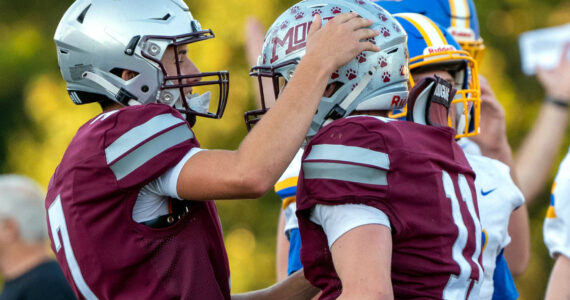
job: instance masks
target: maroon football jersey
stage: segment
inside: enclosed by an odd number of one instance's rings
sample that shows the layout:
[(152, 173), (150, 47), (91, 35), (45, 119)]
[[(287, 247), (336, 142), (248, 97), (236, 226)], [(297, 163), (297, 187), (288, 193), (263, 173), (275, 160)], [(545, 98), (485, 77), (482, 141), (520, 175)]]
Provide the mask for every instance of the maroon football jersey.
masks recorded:
[(80, 299), (229, 299), (229, 269), (216, 207), (213, 201), (192, 202), (189, 213), (170, 227), (155, 229), (132, 221), (132, 211), (140, 189), (176, 165), (190, 149), (199, 145), (188, 124), (176, 110), (162, 104), (148, 104), (125, 108), (100, 115), (81, 127), (66, 151), (49, 184), (46, 202), (51, 244), (66, 277)]
[(301, 258), (307, 278), (316, 286), (324, 290), (321, 299), (334, 299), (341, 294), (342, 286), (334, 268), (326, 237), (321, 227), (309, 220), (311, 209), (314, 205), (363, 204), (375, 207), (387, 214), (391, 224), (393, 245), (391, 275), (395, 299), (466, 299), (470, 293), (477, 296), (482, 274), (481, 263), (480, 228), (474, 183), (475, 176), (461, 149), (454, 140), (454, 131), (449, 128), (424, 126), (410, 122), (392, 120), (368, 116), (359, 116), (337, 120), (320, 131), (307, 146), (304, 154), (297, 194), (297, 212), (302, 240)]

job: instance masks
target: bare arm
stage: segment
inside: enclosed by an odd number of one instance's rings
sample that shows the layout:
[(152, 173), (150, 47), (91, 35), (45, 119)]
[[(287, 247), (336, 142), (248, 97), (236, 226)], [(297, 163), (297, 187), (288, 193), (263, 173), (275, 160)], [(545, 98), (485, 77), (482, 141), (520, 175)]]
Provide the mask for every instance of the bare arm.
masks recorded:
[(277, 241), (276, 252), (276, 271), (277, 281), (281, 281), (287, 278), (288, 272), (288, 262), (289, 242), (285, 236), (284, 232), (285, 224), (285, 217), (282, 209), (281, 210), (278, 223), (277, 235), (276, 237)]
[(547, 287), (545, 299), (549, 300), (570, 299), (570, 285), (568, 284), (568, 280), (570, 277), (570, 258), (563, 255), (558, 255), (554, 267), (550, 276), (549, 282)]
[[(522, 275), (528, 266), (530, 258), (530, 232), (528, 211), (526, 202), (511, 214), (508, 226), (508, 232), (511, 237), (511, 241), (504, 250), (504, 255), (512, 275), (515, 277)], [(510, 173), (515, 185), (521, 189), (515, 174), (516, 171), (511, 165)]]
[(357, 227), (349, 231), (336, 240), (331, 248), (332, 256), (335, 268), (341, 280), (343, 288), (342, 295), (337, 299), (357, 299), (361, 300), (372, 299), (394, 299), (391, 282), (391, 268), (392, 242), (390, 229), (382, 225), (371, 224)]
[(525, 203), (523, 205), (513, 212), (512, 212), (509, 220), (508, 231), (512, 241), (505, 247), (504, 255), (512, 275), (515, 277), (522, 275), (528, 266), (530, 258), (530, 235), (528, 211)]
[[(567, 125), (568, 119), (568, 109), (560, 106), (546, 100), (542, 106), (537, 119), (531, 131), (526, 137), (520, 149), (515, 163), (518, 177), (521, 189), (529, 205), (533, 202), (535, 197), (543, 190), (550, 171), (554, 164), (555, 159), (559, 151)], [(567, 104), (570, 103), (570, 61), (565, 58), (570, 44), (567, 44), (560, 61), (559, 65), (553, 70), (537, 70), (537, 76), (545, 90), (547, 98), (557, 100)]]
[(232, 295), (232, 300), (260, 300), (264, 299), (269, 300), (281, 300), (310, 299), (318, 293), (320, 290), (313, 286), (305, 279), (303, 270), (301, 269), (285, 279), (268, 288), (252, 292), (242, 294)]
[[(306, 54), (297, 67), (295, 74), (282, 94), (279, 100), (246, 137), (236, 151), (213, 150), (200, 152), (190, 158), (183, 168), (179, 177), (177, 187), (178, 193), (183, 199), (198, 200), (246, 198), (256, 198), (268, 191), (285, 169), (298, 150), (305, 136), (323, 93), (331, 73), (363, 51), (379, 51), (379, 47), (362, 40), (378, 35), (377, 31), (365, 28), (371, 25), (373, 21), (360, 18), (353, 12), (339, 15), (330, 21), (321, 29), (321, 19), (317, 14), (307, 37)], [(335, 47), (342, 43), (344, 47)]]

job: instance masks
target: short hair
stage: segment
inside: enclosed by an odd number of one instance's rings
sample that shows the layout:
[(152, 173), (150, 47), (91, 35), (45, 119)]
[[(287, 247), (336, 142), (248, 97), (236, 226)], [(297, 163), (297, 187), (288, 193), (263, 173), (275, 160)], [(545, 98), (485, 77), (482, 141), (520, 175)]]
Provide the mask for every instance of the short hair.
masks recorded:
[(45, 194), (42, 188), (36, 182), (25, 176), (9, 174), (11, 175), (0, 175), (0, 220), (10, 219), (15, 221), (18, 225), (20, 237), (26, 242), (31, 243), (46, 241), (47, 236), (47, 224), (44, 204)]

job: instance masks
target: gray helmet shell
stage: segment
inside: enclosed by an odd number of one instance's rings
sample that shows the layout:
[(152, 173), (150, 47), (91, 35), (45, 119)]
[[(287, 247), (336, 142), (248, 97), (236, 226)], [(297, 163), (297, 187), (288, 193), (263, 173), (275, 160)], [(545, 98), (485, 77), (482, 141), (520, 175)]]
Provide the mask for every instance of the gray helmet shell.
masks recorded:
[(258, 66), (253, 68), (260, 73), (284, 77), (287, 82), (293, 74), (298, 64), (290, 62), (298, 62), (305, 54), (306, 37), (315, 14), (319, 14), (324, 22), (338, 14), (352, 11), (358, 13), (361, 17), (373, 20), (371, 28), (379, 31), (380, 35), (369, 41), (380, 47), (381, 52), (364, 52), (332, 74), (328, 84), (335, 83), (342, 86), (331, 96), (322, 98), (308, 133), (310, 137), (331, 120), (346, 116), (356, 110), (364, 111), (373, 110), (390, 110), (403, 107), (406, 103), (408, 92), (408, 71), (407, 36), (400, 24), (387, 12), (375, 3), (365, 0), (305, 0), (296, 4), (279, 16), (270, 28), (265, 38), (262, 53), (258, 60)]
[[(132, 0), (77, 0), (66, 12), (58, 25), (54, 38), (57, 49), (58, 62), (62, 76), (67, 83), (67, 89), (74, 103), (79, 104), (100, 101), (101, 96), (119, 102), (117, 91), (144, 104), (158, 101), (165, 84), (165, 74), (160, 61), (167, 47), (177, 42), (175, 37), (186, 36), (189, 42), (200, 37), (190, 35), (201, 32), (201, 26), (193, 17), (187, 5), (181, 0), (148, 1)], [(121, 70), (130, 70), (139, 74), (132, 79), (124, 81), (120, 75)], [(86, 74), (93, 75), (88, 78)]]

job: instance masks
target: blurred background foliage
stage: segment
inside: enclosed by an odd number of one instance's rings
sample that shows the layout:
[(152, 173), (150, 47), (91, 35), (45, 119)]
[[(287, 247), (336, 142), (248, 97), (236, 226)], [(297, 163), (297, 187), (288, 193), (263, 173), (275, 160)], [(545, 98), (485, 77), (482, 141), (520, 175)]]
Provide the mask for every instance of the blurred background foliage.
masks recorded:
[[(98, 105), (75, 106), (68, 97), (58, 70), (53, 36), (59, 19), (72, 0), (0, 0), (0, 149), (0, 172), (5, 173), (20, 173), (30, 176), (46, 187), (65, 149), (79, 126), (100, 112)], [(545, 0), (541, 1), (521, 0), (476, 0), (483, 38), (488, 49), (481, 71), (488, 79), (507, 112), (508, 137), (515, 152), (534, 122), (543, 97), (543, 92), (535, 78), (521, 74), (517, 38), (520, 33), (532, 29), (563, 24), (570, 21), (570, 2), (565, 0)], [(215, 39), (202, 43), (196, 53), (189, 54), (202, 71), (226, 69), (231, 73), (230, 99), (222, 121), (200, 119), (194, 128), (204, 148), (236, 149), (246, 132), (243, 122), (243, 112), (254, 107), (254, 82), (248, 78), (249, 66), (245, 57), (245, 21), (250, 15), (258, 18), (267, 27), (283, 11), (297, 1), (287, 0), (259, 1), (255, 0), (186, 0), (192, 12), (205, 28), (211, 28), (216, 35)], [(218, 202), (232, 274), (232, 292), (240, 292), (265, 287), (275, 281), (275, 235), (280, 203), (276, 195), (271, 192), (260, 200)], [(539, 299), (543, 297), (552, 262), (548, 255), (542, 239), (542, 224), (548, 202), (549, 186), (545, 186), (544, 191), (529, 209), (531, 218), (532, 252), (531, 262), (525, 274), (516, 280), (522, 299)], [(570, 142), (568, 133), (556, 164), (560, 162)], [(556, 169), (551, 172), (550, 185)]]

